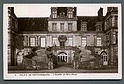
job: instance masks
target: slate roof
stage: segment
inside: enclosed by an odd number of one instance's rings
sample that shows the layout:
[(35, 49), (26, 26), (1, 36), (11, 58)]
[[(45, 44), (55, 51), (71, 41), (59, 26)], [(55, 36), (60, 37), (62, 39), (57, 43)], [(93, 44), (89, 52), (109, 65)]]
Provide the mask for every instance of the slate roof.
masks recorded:
[(18, 31), (47, 31), (48, 29), (48, 23), (47, 19), (49, 18), (45, 17), (40, 18), (34, 17), (36, 18), (18, 18)]
[[(58, 15), (62, 12), (66, 13), (65, 14), (66, 17), (67, 15), (67, 11), (68, 7), (57, 7), (57, 15)], [(76, 7), (74, 7), (73, 14), (74, 18), (76, 15)]]
[[(18, 18), (18, 31), (48, 31), (48, 19), (47, 21), (48, 17), (44, 17), (40, 18), (34, 17), (36, 18)], [(95, 31), (95, 25), (98, 20), (99, 22), (98, 17), (99, 16), (77, 16), (78, 20), (77, 23), (77, 27), (79, 31), (81, 27), (80, 24), (81, 26), (81, 21), (86, 21), (87, 23), (87, 30), (90, 31)]]
[(81, 26), (81, 21), (86, 21), (87, 23), (87, 30), (90, 31), (95, 31), (95, 25), (98, 20), (98, 16), (78, 16), (77, 26), (79, 31), (81, 27), (80, 24)]

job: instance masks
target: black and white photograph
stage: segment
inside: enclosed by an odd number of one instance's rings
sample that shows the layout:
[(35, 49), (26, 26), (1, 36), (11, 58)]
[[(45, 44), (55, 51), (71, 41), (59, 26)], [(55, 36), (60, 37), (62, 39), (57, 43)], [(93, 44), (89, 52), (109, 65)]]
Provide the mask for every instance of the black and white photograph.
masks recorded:
[(53, 80), (62, 79), (66, 80), (81, 79), (122, 79), (122, 35), (121, 8), (121, 4), (112, 4), (4, 4), (3, 7), (3, 55), (3, 71), (5, 80), (16, 80), (14, 79), (23, 80), (28, 80), (32, 79), (37, 80)]

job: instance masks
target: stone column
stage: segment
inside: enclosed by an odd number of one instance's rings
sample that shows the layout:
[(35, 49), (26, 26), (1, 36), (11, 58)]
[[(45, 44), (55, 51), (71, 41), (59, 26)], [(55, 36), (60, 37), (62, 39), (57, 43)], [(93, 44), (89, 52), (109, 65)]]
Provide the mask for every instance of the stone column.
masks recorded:
[(52, 36), (50, 34), (50, 46), (52, 46)]
[(29, 39), (30, 39), (28, 35), (27, 38), (27, 46), (30, 46), (30, 42)]
[(37, 45), (37, 36), (35, 36), (35, 42), (36, 40), (35, 45), (36, 47)]
[(37, 46), (40, 46), (40, 36), (37, 36)]
[(27, 46), (27, 36), (24, 36), (24, 46)]
[(98, 36), (94, 35), (94, 46), (98, 45), (97, 44), (97, 37)]
[(67, 52), (67, 60), (66, 58), (67, 62), (68, 64), (69, 62), (68, 63), (69, 53), (69, 49)]
[(110, 45), (110, 54), (111, 58), (110, 56), (111, 60), (109, 61), (111, 61), (111, 65), (113, 65), (113, 60), (114, 54), (113, 45)]

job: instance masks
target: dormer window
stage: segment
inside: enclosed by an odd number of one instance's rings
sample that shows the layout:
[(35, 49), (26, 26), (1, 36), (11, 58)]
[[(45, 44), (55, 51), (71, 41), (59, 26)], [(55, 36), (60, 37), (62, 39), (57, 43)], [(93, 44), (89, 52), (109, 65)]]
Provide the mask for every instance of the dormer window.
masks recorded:
[(67, 14), (68, 18), (73, 18), (73, 8), (68, 8)]
[(59, 13), (60, 18), (64, 18), (65, 17), (65, 13), (64, 12), (60, 12), (62, 13)]
[(81, 31), (87, 31), (87, 22), (85, 21), (81, 21)]
[(53, 18), (57, 18), (57, 8), (53, 7), (51, 10), (51, 14), (52, 12), (51, 17)]
[(102, 26), (101, 25), (97, 25), (96, 30), (97, 31), (102, 31)]
[(95, 26), (96, 26), (96, 31), (102, 31), (102, 22), (97, 22)]
[(52, 18), (57, 18), (57, 12), (55, 11), (53, 11), (52, 16)]
[(73, 13), (72, 12), (68, 12), (68, 18), (73, 18)]

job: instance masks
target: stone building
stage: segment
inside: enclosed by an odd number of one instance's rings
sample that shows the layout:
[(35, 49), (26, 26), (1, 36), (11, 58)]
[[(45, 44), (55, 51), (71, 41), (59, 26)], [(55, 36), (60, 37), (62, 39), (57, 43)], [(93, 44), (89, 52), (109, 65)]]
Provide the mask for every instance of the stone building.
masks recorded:
[[(14, 8), (9, 6), (8, 11), (12, 12), (10, 13), (9, 14), (9, 19), (11, 19), (11, 17), (14, 17), (13, 22), (9, 20), (9, 25), (11, 24), (16, 27), (13, 31), (11, 26), (10, 25), (8, 30), (13, 33), (11, 37), (9, 32), (8, 31), (9, 38), (12, 40), (8, 43), (8, 50), (12, 53), (8, 53), (9, 59), (9, 64), (12, 65), (16, 65), (17, 59), (17, 53), (21, 51), (25, 54), (24, 55), (28, 54), (33, 47), (43, 47), (41, 48), (53, 47), (53, 52), (57, 57), (58, 62), (63, 62), (72, 63), (73, 57), (74, 47), (84, 47), (86, 46), (91, 49), (92, 47), (95, 51), (95, 53), (97, 53), (103, 56), (103, 65), (112, 65), (117, 64), (118, 54), (117, 55), (118, 49), (118, 42), (117, 44), (118, 38), (118, 25), (117, 27), (118, 21), (118, 8), (116, 7), (108, 7), (108, 10), (106, 16), (103, 16), (103, 8), (98, 9), (98, 16), (77, 16), (77, 8), (75, 7), (51, 7), (51, 13), (49, 17), (29, 18), (17, 18), (14, 13)], [(9, 48), (10, 45), (11, 48)]]
[(110, 55), (109, 60), (110, 64), (114, 65), (118, 64), (118, 8), (116, 7), (108, 7), (106, 16), (104, 18), (104, 22), (103, 20), (104, 24), (104, 31), (106, 35), (106, 45), (108, 48), (108, 52), (109, 50), (108, 55), (109, 57)]
[(15, 65), (16, 63), (16, 59), (15, 61), (16, 57), (16, 51), (15, 53), (16, 50), (16, 46), (18, 45), (15, 45), (17, 37), (18, 25), (18, 20), (15, 14), (14, 13), (14, 8), (12, 7), (8, 7), (8, 59), (9, 65)]

